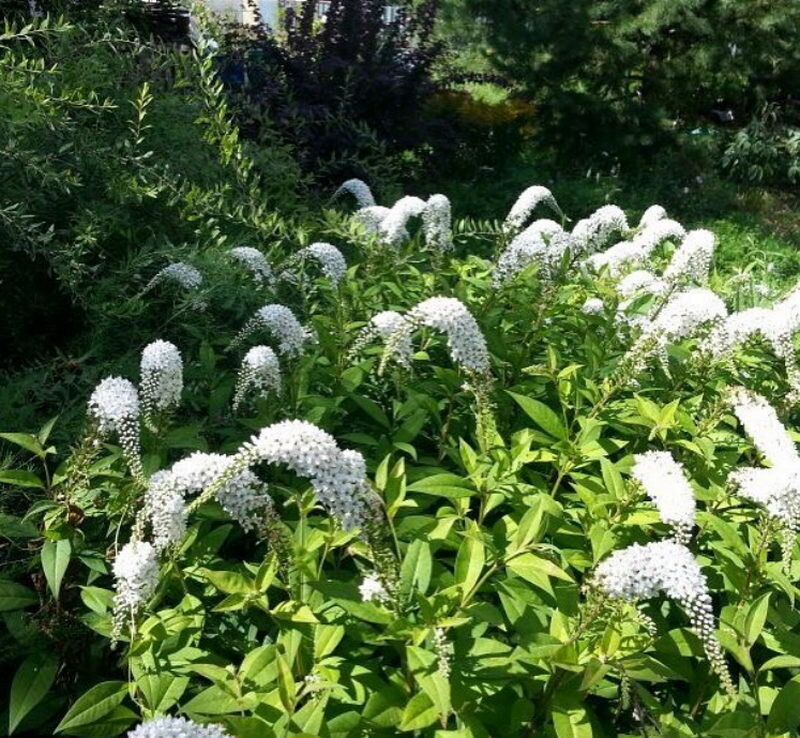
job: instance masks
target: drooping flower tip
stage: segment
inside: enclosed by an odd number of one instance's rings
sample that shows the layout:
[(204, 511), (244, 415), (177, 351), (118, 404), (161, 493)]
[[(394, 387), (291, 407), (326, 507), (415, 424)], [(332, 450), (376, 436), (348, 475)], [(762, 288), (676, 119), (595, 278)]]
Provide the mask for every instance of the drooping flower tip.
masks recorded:
[(244, 265), (251, 274), (258, 284), (263, 284), (270, 285), (275, 283), (275, 276), (269, 263), (263, 253), (257, 249), (252, 247), (237, 247), (231, 249), (229, 252), (234, 259)]
[(328, 278), (333, 285), (337, 286), (345, 276), (347, 268), (346, 260), (338, 248), (328, 243), (314, 243), (300, 251), (297, 255), (300, 258), (308, 256), (316, 260), (319, 264), (324, 276)]
[(184, 262), (176, 262), (165, 267), (153, 278), (148, 286), (152, 286), (162, 281), (170, 281), (178, 284), (185, 289), (196, 289), (200, 287), (203, 281), (202, 275), (198, 269)]
[(505, 222), (505, 229), (510, 232), (515, 232), (524, 227), (525, 223), (539, 204), (546, 204), (554, 211), (560, 215), (561, 210), (551, 191), (544, 186), (534, 185), (523, 191), (518, 198), (507, 215)]
[(250, 349), (244, 358), (238, 375), (234, 394), (233, 407), (235, 413), (250, 391), (260, 397), (264, 397), (270, 392), (280, 393), (282, 384), (280, 366), (278, 358), (274, 351), (269, 347), (261, 345)]
[(485, 339), (476, 321), (464, 304), (457, 299), (439, 296), (428, 299), (420, 303), (409, 312), (403, 330), (407, 335), (417, 327), (425, 326), (445, 334), (451, 358), (454, 363), (469, 371), (488, 375), (490, 368), (490, 359)]
[(365, 497), (366, 487), (366, 467), (363, 457), (356, 451), (342, 451), (329, 433), (306, 421), (288, 420), (265, 427), (246, 444), (242, 452), (249, 463), (263, 462), (277, 464), (284, 464), (301, 477), (308, 478), (323, 506), (340, 521), (346, 530), (364, 525), (367, 513)]
[(359, 208), (363, 208), (375, 206), (376, 202), (370, 187), (361, 179), (354, 178), (346, 181), (338, 188), (334, 194), (334, 199), (346, 193), (351, 194), (356, 200)]

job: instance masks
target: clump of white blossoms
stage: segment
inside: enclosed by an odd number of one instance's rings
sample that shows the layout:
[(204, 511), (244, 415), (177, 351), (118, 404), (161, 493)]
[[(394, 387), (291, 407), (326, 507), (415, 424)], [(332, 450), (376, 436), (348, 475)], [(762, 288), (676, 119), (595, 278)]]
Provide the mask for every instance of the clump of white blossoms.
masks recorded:
[(505, 219), (504, 230), (509, 233), (516, 233), (523, 228), (533, 212), (540, 204), (544, 204), (560, 215), (561, 210), (551, 191), (544, 186), (534, 185), (523, 191), (514, 204)]
[(641, 217), (639, 224), (640, 229), (644, 228), (663, 219), (667, 218), (667, 211), (661, 206), (656, 204), (647, 208)]
[(279, 354), (289, 357), (296, 357), (302, 354), (304, 345), (312, 339), (310, 331), (303, 327), (289, 308), (279, 304), (270, 304), (259, 309), (256, 313), (245, 325), (231, 344), (228, 350), (233, 350), (244, 342), (248, 337), (261, 330), (265, 330), (274, 335), (278, 342), (277, 350)]
[(669, 344), (688, 338), (698, 337), (705, 328), (711, 329), (727, 316), (727, 310), (720, 297), (708, 289), (695, 288), (674, 295), (663, 307), (656, 317), (644, 324), (641, 335), (623, 358), (620, 367), (624, 373), (631, 377), (641, 373), (651, 357), (656, 356), (666, 372), (668, 365), (667, 348)]
[(772, 308), (756, 307), (733, 313), (719, 326), (710, 335), (703, 348), (713, 358), (720, 361), (732, 361), (738, 348), (757, 338), (761, 339), (769, 344), (776, 356), (784, 361), (789, 381), (794, 389), (790, 400), (795, 400), (800, 391), (800, 370), (793, 338), (800, 325), (800, 290), (794, 290), (787, 297), (775, 304)]
[(198, 501), (202, 502), (206, 496), (216, 494), (219, 487), (228, 483), (231, 476), (258, 463), (284, 464), (300, 476), (308, 479), (323, 506), (340, 521), (345, 530), (362, 527), (368, 517), (366, 470), (364, 459), (357, 451), (341, 450), (332, 436), (311, 423), (295, 420), (280, 422), (264, 428), (241, 447), (240, 451), (231, 458), (230, 466), (208, 486)]
[(426, 202), (417, 197), (407, 195), (396, 202), (382, 221), (379, 227), (379, 233), (382, 241), (390, 246), (399, 247), (408, 236), (407, 225), (409, 220), (413, 217), (422, 215), (426, 208)]
[(372, 573), (365, 576), (358, 588), (362, 600), (366, 602), (386, 603), (389, 599), (389, 595), (380, 577), (377, 573)]
[(254, 393), (259, 397), (265, 397), (269, 392), (280, 393), (282, 384), (280, 366), (278, 358), (274, 351), (269, 347), (261, 345), (251, 348), (245, 356), (237, 377), (233, 402), (233, 411), (236, 413), (248, 394)]
[(225, 511), (247, 532), (262, 528), (266, 517), (273, 507), (273, 502), (267, 491), (267, 487), (250, 469), (237, 467), (235, 456), (197, 452), (175, 463), (170, 471), (172, 485), (182, 496), (198, 493), (208, 489), (215, 482), (224, 476), (224, 482), (215, 486), (214, 495)]
[(137, 613), (152, 596), (158, 584), (159, 576), (157, 551), (150, 543), (142, 541), (131, 541), (122, 547), (114, 561), (112, 569), (115, 579), (115, 594), (113, 604), (113, 640), (117, 639), (126, 620), (132, 620)]
[(138, 515), (135, 530), (135, 538), (142, 540), (144, 526), (149, 523), (151, 531), (151, 542), (156, 551), (160, 552), (171, 547), (181, 541), (187, 530), (187, 512), (184, 502), (184, 492), (176, 482), (173, 474), (169, 471), (158, 471), (150, 477), (142, 506)]
[(616, 291), (622, 298), (629, 299), (645, 294), (654, 295), (661, 295), (666, 289), (666, 283), (660, 278), (651, 272), (646, 270), (637, 270), (624, 277), (616, 286)]
[(346, 181), (338, 188), (334, 194), (334, 200), (347, 192), (355, 198), (359, 208), (365, 208), (375, 206), (376, 202), (370, 187), (361, 179), (354, 178)]
[(259, 285), (273, 285), (276, 280), (272, 269), (264, 254), (256, 248), (250, 247), (235, 247), (230, 250), (230, 255), (237, 261), (244, 265)]
[(89, 415), (96, 421), (99, 436), (103, 438), (115, 433), (118, 438), (124, 455), (132, 474), (139, 479), (144, 479), (140, 454), (139, 428), (140, 406), (138, 393), (135, 386), (128, 380), (117, 377), (109, 377), (102, 380), (93, 391), (88, 402)]
[(475, 319), (463, 303), (454, 298), (442, 297), (434, 297), (421, 302), (408, 313), (397, 334), (391, 337), (387, 345), (387, 359), (392, 358), (402, 342), (418, 328), (424, 326), (445, 334), (451, 359), (457, 365), (470, 372), (485, 375), (490, 374), (490, 361), (486, 342)]
[(347, 266), (345, 259), (340, 250), (331, 244), (322, 242), (313, 244), (300, 250), (296, 255), (295, 259), (303, 259), (309, 257), (313, 258), (319, 265), (325, 277), (326, 276), (335, 288), (339, 284), (346, 274)]
[(454, 248), (451, 230), (452, 221), (451, 204), (448, 198), (442, 194), (435, 194), (430, 196), (422, 213), (423, 229), (427, 245), (432, 248), (438, 253), (442, 254)]
[(445, 629), (441, 627), (437, 627), (433, 629), (433, 645), (434, 651), (437, 657), (437, 670), (440, 675), (446, 679), (450, 679), (454, 650), (453, 646), (447, 638)]
[(493, 276), (493, 286), (497, 287), (509, 281), (530, 265), (535, 263), (546, 272), (548, 267), (555, 262), (560, 262), (562, 241), (554, 240), (558, 234), (564, 233), (560, 225), (551, 219), (539, 219), (530, 225), (523, 231), (516, 236), (500, 255)]
[(172, 282), (177, 284), (184, 288), (193, 290), (199, 288), (203, 281), (202, 275), (195, 267), (183, 262), (176, 262), (165, 267), (156, 274), (145, 287), (144, 292), (148, 291), (157, 285), (163, 282)]
[(681, 465), (675, 461), (669, 452), (650, 451), (645, 453), (635, 455), (632, 475), (643, 488), (656, 507), (663, 522), (673, 526), (676, 540), (682, 543), (688, 543), (695, 523), (696, 504), (694, 492), (686, 477)]
[(598, 298), (588, 298), (583, 304), (581, 308), (581, 312), (588, 315), (602, 315), (605, 310), (604, 304), (602, 300)]
[(601, 207), (588, 217), (579, 221), (574, 227), (571, 234), (575, 247), (576, 253), (592, 253), (603, 247), (614, 233), (625, 233), (629, 228), (626, 216), (622, 210), (616, 205), (606, 205)]
[(387, 343), (393, 337), (397, 336), (393, 357), (397, 363), (406, 368), (411, 366), (413, 350), (411, 335), (405, 331), (406, 317), (395, 311), (382, 311), (371, 318), (369, 322), (361, 329), (348, 353), (351, 358), (356, 356), (370, 343), (377, 338)]
[(673, 256), (662, 276), (663, 280), (670, 286), (680, 285), (689, 282), (701, 284), (707, 282), (715, 247), (715, 235), (710, 231), (701, 229), (688, 232)]
[(612, 554), (597, 566), (592, 582), (609, 597), (631, 602), (657, 597), (662, 593), (680, 604), (687, 613), (693, 628), (699, 636), (712, 667), (720, 679), (723, 687), (728, 693), (733, 693), (734, 689), (720, 645), (714, 633), (714, 619), (712, 603), (706, 580), (695, 558), (686, 546), (675, 541), (670, 540), (650, 543), (645, 545), (634, 544)]
[[(381, 225), (391, 211), (389, 207), (375, 205), (362, 208), (355, 213), (352, 217), (353, 221), (359, 224), (369, 236), (376, 236), (380, 234)], [(403, 240), (408, 236), (406, 230), (401, 240)]]
[(611, 277), (617, 278), (628, 268), (644, 265), (650, 258), (654, 250), (662, 243), (667, 240), (676, 240), (685, 237), (685, 231), (681, 225), (675, 221), (668, 219), (663, 219), (649, 225), (630, 240), (620, 242), (601, 252), (592, 255), (584, 262), (588, 267), (597, 272), (605, 268)]
[(160, 339), (147, 345), (142, 353), (140, 364), (141, 388), (142, 403), (146, 421), (157, 411), (163, 411), (177, 407), (180, 403), (183, 386), (183, 362), (180, 352), (174, 344)]
[(775, 410), (762, 396), (742, 388), (736, 388), (731, 391), (730, 400), (734, 412), (755, 446), (773, 467), (788, 466), (800, 463), (800, 457), (794, 444), (786, 429), (779, 419)]
[(184, 717), (175, 717), (166, 716), (155, 718), (138, 726), (127, 733), (127, 738), (231, 738), (230, 734), (225, 731), (221, 726), (214, 724), (199, 724)]
[(784, 565), (788, 565), (791, 560), (797, 533), (800, 529), (800, 457), (793, 442), (774, 409), (762, 396), (742, 388), (735, 388), (731, 393), (730, 399), (734, 412), (755, 446), (772, 466), (768, 468), (742, 468), (731, 473), (728, 480), (738, 495), (764, 507), (770, 517), (778, 523), (783, 530), (782, 544)]

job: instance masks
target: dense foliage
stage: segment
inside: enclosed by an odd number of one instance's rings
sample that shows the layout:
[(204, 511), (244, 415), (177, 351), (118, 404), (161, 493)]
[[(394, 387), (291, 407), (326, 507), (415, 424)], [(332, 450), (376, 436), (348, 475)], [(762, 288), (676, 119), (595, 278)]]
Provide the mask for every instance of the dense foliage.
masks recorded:
[(278, 34), (266, 30), (237, 29), (230, 34), (223, 74), (238, 103), (243, 133), (256, 138), (266, 130), (277, 132), (297, 150), (305, 170), (323, 183), (331, 184), (349, 176), (396, 179), (386, 167), (387, 156), (424, 156), (433, 139), (444, 141), (434, 122), (424, 115), (426, 103), (435, 88), (432, 73), (443, 47), (434, 34), (437, 0), (429, 0), (402, 8), (393, 20), (386, 20), (384, 0), (331, 0), (324, 23), (315, 21), (316, 1), (305, 0), (296, 11), (290, 7), (285, 14), (285, 24)]
[(714, 108), (722, 114), (732, 111), (737, 122), (746, 122), (763, 102), (787, 103), (795, 96), (800, 60), (795, 40), (800, 29), (800, 10), (792, 0), (747, 3), (711, 0), (648, 0), (633, 2), (582, 0), (567, 3), (554, 0), (521, 3), (516, 0), (467, 0), (463, 3), (464, 23), (477, 16), (485, 22), (476, 26), (483, 34), (493, 64), (509, 79), (519, 83), (541, 103), (542, 134), (550, 141), (569, 148), (596, 151), (612, 147), (616, 153), (630, 153), (658, 141), (658, 136), (676, 120), (694, 123), (700, 118), (711, 119)]
[(146, 41), (103, 10), (92, 27), (45, 19), (0, 34), (1, 251), (9, 367), (50, 350), (66, 314), (79, 325), (68, 348), (87, 347), (84, 357), (57, 359), (48, 375), (8, 372), (2, 397), (19, 392), (0, 432), (0, 660), (9, 675), (0, 712), (0, 731), (15, 735), (351, 738), (402, 734), (433, 737), (792, 736), (800, 725), (798, 616), (800, 465), (798, 435), (800, 288), (787, 286), (798, 257), (770, 254), (771, 243), (745, 244), (728, 230), (689, 229), (638, 196), (627, 212), (610, 203), (585, 214), (581, 192), (567, 180), (527, 187), (517, 201), (490, 179), (492, 219), (459, 218), (460, 202), (430, 191), (386, 203), (356, 178), (303, 207), (306, 182), (293, 155), (269, 130), (244, 141), (233, 119), (241, 113), (209, 25), (191, 50)]

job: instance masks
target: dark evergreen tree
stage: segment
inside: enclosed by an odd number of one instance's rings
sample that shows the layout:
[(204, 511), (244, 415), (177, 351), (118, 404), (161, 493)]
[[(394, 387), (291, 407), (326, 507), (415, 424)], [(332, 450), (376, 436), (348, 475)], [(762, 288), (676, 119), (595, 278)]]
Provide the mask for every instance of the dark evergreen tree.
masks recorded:
[(646, 144), (676, 121), (696, 121), (718, 109), (731, 110), (735, 118), (744, 122), (763, 101), (788, 102), (797, 91), (800, 67), (800, 5), (794, 0), (565, 0), (462, 0), (465, 17), (481, 19), (474, 25), (484, 34), (489, 58), (495, 67), (509, 79), (523, 86), (540, 103), (541, 130), (556, 142), (599, 149), (612, 142)]

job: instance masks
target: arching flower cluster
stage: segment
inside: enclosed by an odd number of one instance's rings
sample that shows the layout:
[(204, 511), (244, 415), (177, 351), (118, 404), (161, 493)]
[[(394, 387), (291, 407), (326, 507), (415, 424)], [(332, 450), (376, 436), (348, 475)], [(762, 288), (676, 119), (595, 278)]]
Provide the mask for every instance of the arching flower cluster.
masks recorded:
[(184, 717), (161, 716), (141, 724), (127, 733), (127, 738), (231, 738), (230, 734), (225, 731), (221, 726), (214, 724), (199, 724)]
[(448, 198), (442, 194), (434, 194), (428, 200), (422, 213), (423, 227), (425, 235), (426, 244), (440, 255), (454, 248), (452, 237), (452, 221), (451, 204)]
[(394, 204), (379, 226), (379, 234), (382, 241), (388, 245), (397, 248), (408, 238), (407, 224), (412, 217), (419, 216), (424, 212), (426, 205), (425, 201), (415, 196), (405, 196)]
[(267, 331), (275, 337), (278, 343), (277, 350), (280, 355), (293, 358), (302, 354), (305, 344), (313, 339), (310, 331), (302, 326), (289, 308), (279, 304), (271, 304), (263, 307), (247, 322), (230, 346), (229, 351), (239, 346), (252, 335), (261, 330)]
[(186, 289), (194, 290), (200, 287), (203, 281), (202, 274), (194, 267), (183, 262), (176, 262), (165, 267), (155, 275), (147, 285), (144, 291), (146, 292), (162, 282), (173, 282)]
[(581, 312), (587, 315), (602, 315), (605, 311), (604, 302), (598, 298), (588, 298), (583, 304), (581, 308)]
[(323, 506), (340, 521), (345, 530), (363, 526), (368, 516), (366, 469), (363, 457), (357, 451), (341, 450), (332, 436), (311, 423), (294, 420), (279, 422), (263, 429), (241, 448), (234, 458), (232, 469), (251, 466), (257, 463), (284, 464), (297, 474), (309, 480)]
[(784, 361), (789, 381), (794, 389), (793, 395), (800, 395), (800, 370), (793, 338), (800, 327), (800, 289), (795, 288), (790, 294), (771, 308), (756, 307), (733, 313), (711, 333), (703, 348), (712, 358), (721, 361), (732, 361), (735, 357), (737, 349), (756, 339), (761, 339), (769, 345), (776, 356)]
[(369, 344), (377, 338), (386, 343), (395, 336), (395, 343), (393, 347), (393, 359), (404, 368), (410, 367), (413, 353), (411, 336), (405, 329), (406, 317), (395, 311), (382, 311), (371, 318), (367, 325), (363, 327), (356, 337), (349, 352), (351, 359), (355, 357)]
[(359, 208), (365, 208), (375, 206), (376, 202), (370, 187), (363, 181), (356, 178), (345, 181), (334, 193), (334, 200), (347, 192), (355, 198)]
[(282, 384), (280, 366), (278, 358), (274, 351), (268, 346), (257, 346), (250, 349), (245, 356), (238, 374), (234, 394), (233, 409), (236, 413), (247, 396), (251, 392), (260, 397), (265, 397), (269, 392), (280, 393)]
[(406, 196), (397, 201), (391, 208), (373, 205), (361, 208), (353, 217), (369, 235), (378, 237), (381, 242), (394, 248), (398, 248), (409, 238), (408, 223), (411, 218), (421, 216), (426, 244), (440, 255), (453, 249), (452, 234), (452, 217), (450, 200), (444, 195), (435, 193), (426, 201), (414, 196)]
[(772, 467), (766, 468), (743, 468), (730, 473), (729, 481), (739, 495), (764, 507), (769, 515), (789, 531), (800, 531), (800, 457), (793, 442), (774, 409), (763, 397), (742, 388), (736, 388), (731, 393), (731, 404), (735, 414), (753, 443)]
[(590, 269), (596, 272), (606, 269), (611, 278), (619, 278), (628, 269), (645, 265), (650, 259), (654, 250), (661, 244), (668, 240), (673, 241), (685, 237), (685, 231), (681, 225), (673, 220), (664, 218), (648, 224), (629, 240), (619, 242), (608, 249), (592, 255), (585, 261), (585, 265)]
[(721, 299), (712, 291), (702, 288), (695, 288), (674, 295), (663, 307), (656, 317), (646, 322), (643, 326), (641, 335), (623, 358), (621, 365), (629, 376), (634, 377), (642, 372), (650, 358), (657, 357), (666, 372), (668, 366), (667, 347), (683, 339), (700, 337), (702, 331), (706, 329), (710, 330), (727, 316), (727, 310)]
[(302, 249), (295, 255), (293, 261), (307, 258), (311, 258), (318, 263), (325, 277), (329, 279), (332, 285), (336, 287), (345, 276), (347, 268), (346, 260), (339, 249), (330, 243), (314, 243), (309, 246)]
[(140, 366), (142, 403), (146, 419), (156, 411), (162, 411), (177, 407), (180, 403), (183, 386), (183, 362), (180, 352), (174, 344), (160, 339), (147, 345), (142, 353)]
[(276, 280), (272, 269), (264, 254), (256, 248), (250, 247), (237, 247), (231, 249), (229, 253), (234, 259), (243, 265), (250, 272), (252, 276), (259, 285), (273, 286)]
[(704, 284), (707, 280), (714, 252), (716, 239), (712, 232), (703, 229), (691, 231), (687, 234), (663, 273), (662, 278), (670, 287), (679, 286), (689, 283)]
[(452, 362), (469, 372), (485, 375), (490, 374), (490, 364), (489, 355), (485, 340), (476, 321), (464, 304), (455, 298), (441, 297), (433, 297), (418, 304), (406, 316), (397, 333), (393, 334), (387, 343), (387, 359), (392, 358), (399, 349), (417, 328), (424, 326), (445, 334), (450, 355)]
[(713, 606), (707, 583), (695, 558), (686, 546), (676, 541), (668, 540), (641, 545), (635, 544), (613, 553), (596, 567), (593, 583), (608, 596), (634, 603), (639, 601), (656, 597), (662, 593), (682, 606), (701, 641), (710, 663), (726, 691), (733, 693), (734, 689), (720, 644), (715, 636)]
[(554, 273), (561, 262), (565, 251), (569, 246), (569, 237), (555, 221), (548, 219), (540, 219), (533, 223), (515, 237), (500, 255), (493, 276), (493, 286), (498, 287), (510, 281), (528, 266), (536, 263), (539, 267), (541, 276), (545, 279)]
[(673, 526), (676, 540), (681, 543), (688, 543), (695, 523), (696, 504), (694, 493), (684, 473), (682, 466), (667, 452), (650, 451), (635, 456), (632, 476), (643, 488), (656, 507), (663, 522)]
[(117, 377), (109, 377), (102, 380), (93, 391), (88, 402), (89, 415), (96, 421), (98, 432), (101, 438), (116, 434), (124, 455), (132, 474), (139, 479), (143, 478), (140, 450), (139, 429), (140, 406), (138, 393), (135, 386), (128, 380)]
[(617, 205), (604, 205), (587, 218), (578, 221), (571, 232), (572, 239), (576, 254), (588, 254), (598, 251), (607, 243), (613, 234), (618, 233), (624, 234), (630, 229), (624, 212)]
[(504, 230), (508, 233), (515, 234), (523, 228), (536, 208), (541, 204), (546, 205), (558, 214), (561, 214), (561, 210), (551, 191), (544, 186), (534, 185), (523, 191), (514, 204), (505, 219)]

